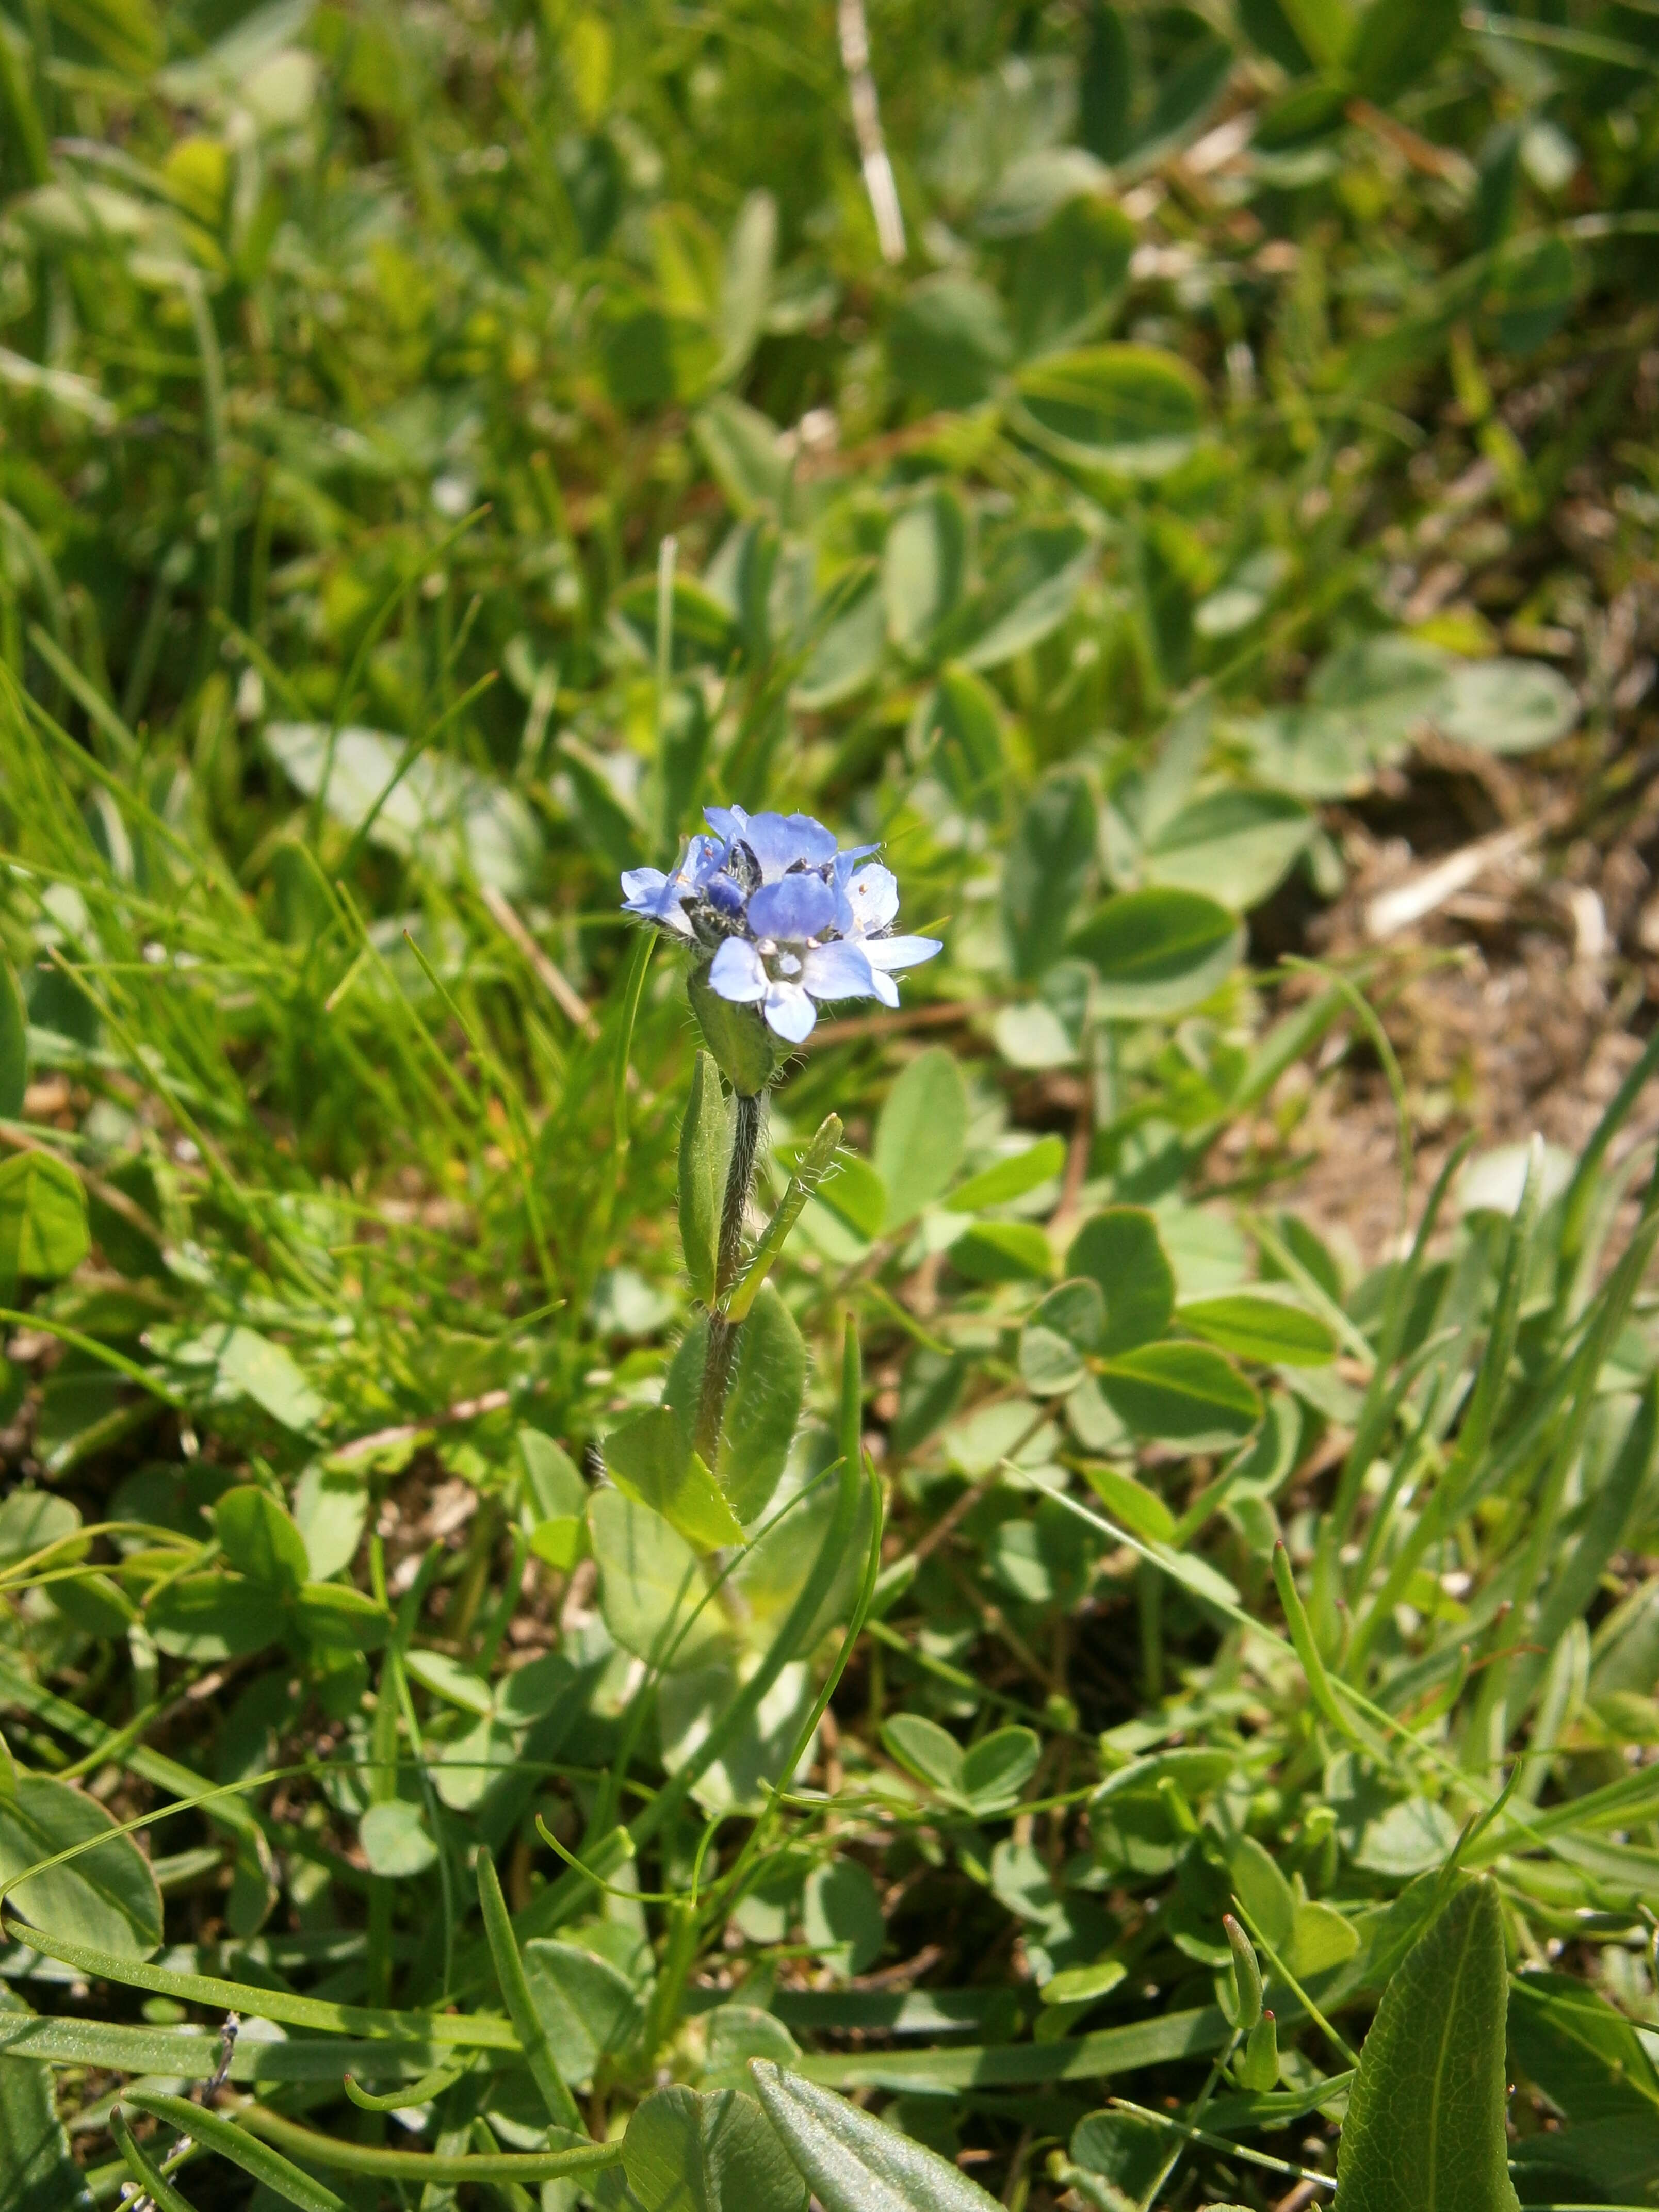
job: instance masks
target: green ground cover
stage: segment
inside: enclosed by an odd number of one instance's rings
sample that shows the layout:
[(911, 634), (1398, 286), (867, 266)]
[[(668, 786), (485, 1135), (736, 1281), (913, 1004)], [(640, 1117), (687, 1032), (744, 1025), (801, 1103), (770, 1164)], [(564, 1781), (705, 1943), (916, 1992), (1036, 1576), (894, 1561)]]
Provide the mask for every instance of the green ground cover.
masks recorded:
[[(1427, 0), (1247, 0), (1214, 6), (718, 5), (0, 1), (0, 2212), (104, 2205), (640, 2211), (882, 2212), (1339, 2203), (1345, 2212), (1658, 2203), (1659, 1358), (1648, 1270), (1659, 1226), (1646, 1048), (1582, 1153), (1458, 1146), (1425, 1206), (1412, 1180), (1413, 1099), (1376, 1013), (1395, 971), (1297, 957), (1346, 873), (1338, 810), (1407, 788), (1422, 744), (1556, 777), (1582, 825), (1636, 807), (1650, 771), (1602, 647), (1648, 577), (1659, 490), (1654, 363), (1659, 25), (1647, 1), (1496, 15)], [(775, 1074), (738, 1277), (715, 1250), (733, 1113), (687, 1006), (687, 958), (618, 910), (621, 872), (672, 864), (708, 805), (806, 811), (895, 869), (905, 928), (944, 940), (888, 1007), (837, 1005)], [(1399, 1085), (1401, 1236), (1367, 1265), (1296, 1212), (1320, 1103), (1359, 1060)], [(722, 1421), (690, 1436), (712, 1309), (734, 1352)]]

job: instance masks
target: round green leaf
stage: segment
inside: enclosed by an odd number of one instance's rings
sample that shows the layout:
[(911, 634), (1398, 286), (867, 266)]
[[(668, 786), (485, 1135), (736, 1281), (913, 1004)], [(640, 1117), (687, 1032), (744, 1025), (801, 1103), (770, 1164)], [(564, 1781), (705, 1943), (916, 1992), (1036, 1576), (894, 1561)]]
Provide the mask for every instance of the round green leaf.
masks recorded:
[(1030, 364), (1016, 377), (1018, 423), (1035, 441), (1062, 459), (1103, 466), (1121, 474), (1152, 476), (1165, 472), (1185, 460), (1202, 426), (1206, 396), (1200, 379), (1179, 356), (1147, 346), (1113, 343), (1077, 350)]
[(807, 712), (821, 712), (853, 696), (871, 682), (882, 664), (885, 648), (885, 618), (879, 575), (872, 565), (838, 580), (817, 611), (819, 634), (791, 694), (795, 704)]
[(1095, 562), (1095, 541), (1076, 524), (1064, 522), (1029, 524), (1008, 530), (993, 544), (985, 561), (985, 584), (980, 597), (963, 615), (959, 628), (967, 639), (960, 656), (970, 669), (995, 668), (1040, 642), (1066, 619)]
[(1119, 1468), (1104, 1462), (1088, 1463), (1084, 1470), (1087, 1481), (1110, 1514), (1133, 1533), (1155, 1543), (1167, 1543), (1174, 1535), (1176, 1522), (1166, 1504), (1156, 1492)]
[(1558, 671), (1539, 662), (1501, 658), (1457, 664), (1449, 676), (1445, 701), (1434, 717), (1443, 734), (1452, 741), (1498, 755), (1521, 755), (1547, 748), (1568, 734), (1578, 719), (1579, 705), (1574, 688)]
[(422, 1874), (436, 1863), (438, 1849), (426, 1831), (418, 1807), (405, 1802), (396, 1800), (370, 1806), (359, 1822), (359, 1838), (371, 1872), (386, 1878), (409, 1878)]
[(46, 1777), (23, 1776), (10, 1794), (0, 1795), (0, 1879), (9, 1882), (28, 1868), (80, 1844), (93, 1844), (64, 1863), (23, 1881), (6, 1896), (9, 1908), (43, 1932), (72, 1938), (125, 1959), (148, 1959), (159, 1945), (162, 1933), (161, 1900), (149, 1862), (130, 1837), (114, 1835), (115, 1823), (100, 1805), (77, 1789)]
[(653, 2092), (633, 2113), (623, 2142), (623, 2169), (631, 2198), (645, 2212), (804, 2212), (806, 2186), (754, 2098), (732, 2089), (703, 2094), (678, 2084)]
[(386, 1613), (371, 1595), (345, 1583), (307, 1583), (292, 1600), (294, 1624), (309, 1644), (323, 1650), (368, 1651), (380, 1648), (386, 1641), (392, 1624)]
[(1263, 1410), (1258, 1393), (1221, 1353), (1206, 1346), (1161, 1341), (1123, 1352), (1102, 1365), (1099, 1384), (1109, 1403), (1134, 1434), (1199, 1449), (1240, 1439), (1254, 1428)]
[(0, 1164), (0, 1285), (26, 1278), (55, 1279), (70, 1273), (86, 1255), (89, 1243), (85, 1194), (79, 1178), (68, 1165), (44, 1152), (31, 1150), (16, 1155)]
[(1243, 952), (1243, 932), (1230, 912), (1214, 900), (1189, 890), (1150, 888), (1111, 897), (1072, 936), (1070, 950), (1092, 965), (1097, 974), (1096, 1011), (1111, 1018), (1135, 1018), (1177, 1013), (1201, 1002), (1224, 982)]
[(46, 1491), (24, 1486), (15, 1490), (0, 1503), (0, 1567), (32, 1555), (70, 1535), (81, 1526), (81, 1512), (71, 1502)]

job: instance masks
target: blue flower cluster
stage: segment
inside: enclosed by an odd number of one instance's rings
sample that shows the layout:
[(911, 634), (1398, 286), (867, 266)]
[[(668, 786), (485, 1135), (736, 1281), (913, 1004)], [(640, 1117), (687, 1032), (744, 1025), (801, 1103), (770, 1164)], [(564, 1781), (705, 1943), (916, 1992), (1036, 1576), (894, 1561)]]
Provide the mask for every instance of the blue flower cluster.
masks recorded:
[(899, 901), (897, 881), (866, 846), (838, 850), (833, 833), (805, 814), (750, 813), (734, 806), (706, 810), (710, 833), (695, 836), (672, 872), (642, 867), (623, 873), (623, 908), (711, 952), (708, 985), (731, 1003), (756, 1005), (775, 1035), (791, 1043), (802, 1043), (816, 1025), (817, 1002), (874, 996), (892, 1007), (899, 1003), (894, 974), (926, 960), (941, 950), (939, 939), (891, 933)]

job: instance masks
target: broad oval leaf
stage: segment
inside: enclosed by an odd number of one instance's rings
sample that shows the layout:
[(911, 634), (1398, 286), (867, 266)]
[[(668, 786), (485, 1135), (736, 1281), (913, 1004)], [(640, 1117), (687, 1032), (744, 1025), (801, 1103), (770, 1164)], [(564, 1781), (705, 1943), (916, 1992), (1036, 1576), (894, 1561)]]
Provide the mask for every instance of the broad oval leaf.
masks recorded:
[(683, 1669), (705, 1664), (725, 1650), (728, 1641), (724, 1616), (716, 1603), (700, 1604), (708, 1593), (694, 1551), (663, 1516), (612, 1488), (598, 1490), (588, 1501), (587, 1516), (592, 1548), (600, 1570), (600, 1604), (605, 1624), (615, 1641), (638, 1656)]
[(121, 1959), (148, 1960), (162, 1940), (161, 1901), (150, 1864), (130, 1837), (114, 1834), (115, 1823), (100, 1805), (80, 1790), (49, 1777), (20, 1776), (14, 1791), (0, 1796), (0, 1880), (10, 1884), (27, 1869), (78, 1845), (92, 1844), (60, 1865), (32, 1876), (7, 1892), (6, 1905), (15, 1915), (46, 1932), (89, 1943)]
[(623, 2140), (623, 2163), (629, 2190), (642, 2212), (803, 2212), (806, 2193), (800, 2174), (753, 2096), (729, 2088), (703, 2094), (677, 2085), (653, 2092), (635, 2110)]
[(1088, 1483), (1109, 1513), (1133, 1533), (1153, 1543), (1167, 1543), (1173, 1536), (1176, 1522), (1167, 1504), (1158, 1494), (1121, 1468), (1107, 1462), (1088, 1462), (1083, 1469)]
[(1571, 684), (1557, 671), (1540, 662), (1500, 658), (1456, 664), (1448, 677), (1444, 700), (1433, 717), (1443, 734), (1455, 742), (1494, 754), (1521, 755), (1544, 749), (1569, 734), (1579, 717), (1579, 699)]
[(15, 978), (9, 963), (0, 955), (0, 1119), (15, 1120), (21, 1113), (27, 1081), (28, 1063), (27, 1019)]
[(975, 1223), (953, 1242), (950, 1248), (951, 1266), (969, 1280), (984, 1284), (1042, 1279), (1054, 1273), (1054, 1255), (1045, 1231), (1037, 1224), (1027, 1222), (992, 1221)]
[(539, 1938), (523, 1946), (523, 1966), (532, 2005), (546, 2036), (562, 2080), (586, 2087), (601, 2058), (629, 2044), (640, 2025), (643, 2008), (641, 1990), (615, 1965), (573, 1943)]
[(54, 1280), (71, 1272), (86, 1255), (89, 1244), (85, 1194), (79, 1177), (65, 1164), (43, 1151), (29, 1150), (0, 1164), (0, 1286), (9, 1285), (26, 1277)]
[(665, 1405), (646, 1408), (625, 1419), (605, 1437), (605, 1457), (612, 1479), (630, 1496), (665, 1517), (699, 1551), (741, 1540), (741, 1529), (716, 1480), (696, 1453), (689, 1449), (682, 1413)]
[(1133, 1018), (1178, 1013), (1206, 1000), (1224, 981), (1243, 951), (1243, 933), (1232, 915), (1215, 900), (1189, 890), (1152, 887), (1110, 897), (1070, 939), (1070, 950), (1094, 967), (1097, 977), (1096, 1012), (1109, 1018)]
[(1019, 1724), (995, 1729), (969, 1747), (962, 1758), (961, 1791), (977, 1816), (988, 1817), (1014, 1804), (1039, 1764), (1042, 1746), (1034, 1730)]
[(957, 1739), (941, 1725), (922, 1715), (901, 1711), (882, 1723), (881, 1741), (891, 1757), (914, 1776), (933, 1788), (955, 1794), (961, 1787), (963, 1753)]
[[(44, 2061), (14, 2057), (0, 2066), (0, 2145), (5, 2149), (5, 2171), (0, 2177), (0, 2203), (9, 2212), (93, 2212), (94, 2199), (71, 2154), (67, 2134), (56, 2110), (53, 2069)], [(8, 1988), (0, 1986), (0, 2022), (29, 2018), (28, 2008)]]
[(1106, 1328), (1098, 1348), (1113, 1354), (1152, 1340), (1163, 1334), (1175, 1309), (1176, 1276), (1162, 1243), (1156, 1217), (1146, 1208), (1115, 1206), (1093, 1216), (1079, 1230), (1066, 1259), (1068, 1273), (1091, 1279), (1100, 1288), (1106, 1304)]
[(369, 1806), (359, 1822), (359, 1838), (371, 1872), (386, 1878), (409, 1879), (425, 1872), (436, 1863), (438, 1850), (425, 1827), (419, 1808), (409, 1802), (397, 1800)]
[(1148, 883), (1204, 893), (1239, 913), (1259, 904), (1277, 887), (1313, 835), (1316, 825), (1311, 811), (1300, 799), (1287, 793), (1231, 789), (1209, 793), (1190, 802), (1162, 825), (1142, 854), (1144, 873)]
[(1012, 349), (1001, 302), (988, 285), (970, 276), (945, 272), (919, 281), (899, 305), (887, 327), (887, 351), (890, 370), (901, 388), (933, 407), (969, 407), (988, 396), (998, 371), (1008, 362)]
[(1362, 2051), (1338, 2152), (1339, 2195), (1344, 2212), (1517, 2212), (1518, 2198), (1507, 2171), (1505, 2060), (1507, 1967), (1498, 1890), (1489, 1876), (1468, 1882), (1452, 1896), (1390, 1978)]
[[(0, 1566), (29, 1557), (74, 1534), (81, 1525), (80, 1510), (70, 1501), (50, 1492), (27, 1486), (14, 1490), (0, 1504)], [(60, 1561), (84, 1552), (84, 1546), (77, 1546), (60, 1555)]]
[(268, 1588), (236, 1574), (214, 1571), (184, 1577), (161, 1591), (145, 1613), (146, 1623), (159, 1649), (173, 1656), (208, 1662), (245, 1656), (277, 1640), (284, 1626), (281, 1602)]
[(1196, 374), (1176, 355), (1144, 345), (1113, 343), (1050, 357), (1023, 369), (1016, 380), (1016, 421), (1030, 436), (1059, 458), (1134, 476), (1160, 475), (1184, 461), (1203, 425), (1205, 390)]
[(1021, 1334), (1019, 1360), (1022, 1378), (1034, 1395), (1060, 1395), (1075, 1387), (1087, 1372), (1087, 1357), (1099, 1348), (1106, 1332), (1105, 1301), (1097, 1284), (1085, 1275), (1056, 1285), (1034, 1309)]
[(951, 1211), (966, 1212), (1008, 1203), (1028, 1194), (1060, 1174), (1065, 1165), (1066, 1146), (1058, 1136), (1048, 1136), (981, 1170), (956, 1189), (946, 1202)]
[(1127, 1351), (1103, 1363), (1099, 1371), (1100, 1386), (1109, 1403), (1134, 1434), (1197, 1449), (1240, 1439), (1252, 1430), (1261, 1415), (1261, 1401), (1255, 1389), (1220, 1352), (1206, 1346), (1165, 1341)]
[(999, 699), (984, 679), (970, 669), (957, 664), (942, 669), (934, 689), (919, 710), (916, 724), (927, 757), (959, 805), (990, 820), (1000, 821), (1010, 770)]
[(802, 1919), (805, 1938), (835, 1973), (844, 1977), (862, 1972), (873, 1964), (885, 1941), (886, 1929), (874, 1878), (860, 1861), (839, 1858), (816, 1869), (804, 1886)]
[(906, 1066), (892, 1085), (877, 1122), (872, 1160), (887, 1194), (887, 1227), (902, 1225), (941, 1196), (953, 1180), (965, 1146), (968, 1121), (968, 1097), (959, 1066), (950, 1051), (936, 1047), (925, 1051)]
[(1087, 778), (1076, 770), (1059, 770), (1042, 780), (1029, 799), (1009, 844), (1004, 865), (1002, 900), (1004, 926), (1017, 979), (1036, 980), (1060, 957), (1074, 911), (1092, 881), (1096, 862), (1097, 804)]
[(293, 1596), (310, 1577), (309, 1557), (303, 1536), (286, 1510), (255, 1484), (234, 1486), (220, 1498), (214, 1509), (214, 1525), (225, 1558), (234, 1570), (278, 1596)]
[(960, 658), (972, 669), (996, 668), (1050, 635), (1068, 616), (1095, 561), (1095, 542), (1075, 524), (1060, 522), (1029, 524), (1009, 532), (994, 544), (987, 558), (984, 591), (952, 629), (965, 638)]
[(1335, 1342), (1328, 1325), (1290, 1297), (1276, 1294), (1270, 1286), (1187, 1301), (1177, 1308), (1176, 1316), (1182, 1327), (1238, 1357), (1261, 1363), (1310, 1366), (1327, 1364), (1334, 1357)]
[(882, 562), (882, 586), (888, 637), (902, 652), (915, 656), (923, 653), (930, 639), (955, 609), (963, 592), (967, 563), (968, 519), (961, 498), (948, 486), (939, 483), (898, 514), (889, 532)]
[(853, 696), (870, 682), (881, 665), (885, 647), (885, 620), (879, 575), (873, 565), (839, 580), (819, 617), (824, 624), (791, 694), (796, 706), (810, 712), (821, 712)]
[(805, 1384), (806, 1350), (799, 1329), (775, 1285), (764, 1283), (739, 1330), (735, 1359), (714, 1474), (738, 1522), (748, 1525), (761, 1516), (777, 1489), (799, 1419)]
[(996, 2202), (951, 2162), (818, 2086), (758, 2058), (749, 2068), (766, 2113), (825, 2212), (997, 2212)]

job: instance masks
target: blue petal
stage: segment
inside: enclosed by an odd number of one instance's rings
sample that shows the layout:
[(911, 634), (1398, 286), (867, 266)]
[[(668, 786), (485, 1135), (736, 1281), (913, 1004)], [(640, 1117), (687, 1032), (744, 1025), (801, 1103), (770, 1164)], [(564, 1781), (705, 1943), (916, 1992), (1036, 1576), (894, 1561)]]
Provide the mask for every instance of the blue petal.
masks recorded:
[(699, 833), (692, 837), (677, 872), (695, 890), (702, 888), (721, 868), (727, 848), (720, 838)]
[(744, 939), (727, 939), (717, 951), (708, 974), (710, 988), (718, 994), (733, 1003), (755, 1003), (765, 998), (769, 982), (757, 949)]
[(785, 817), (773, 811), (750, 817), (741, 834), (761, 867), (763, 883), (775, 882), (797, 864), (816, 868), (832, 861), (836, 850), (834, 835), (814, 819), (800, 813)]
[(745, 810), (738, 806), (728, 807), (711, 807), (705, 809), (705, 819), (721, 840), (727, 844), (745, 833), (750, 818)]
[(899, 898), (897, 882), (892, 872), (881, 864), (872, 862), (836, 885), (836, 927), (845, 935), (861, 938), (888, 927), (898, 910)]
[(624, 897), (623, 903), (625, 910), (645, 913), (654, 911), (654, 902), (659, 899), (671, 879), (661, 871), (649, 866), (623, 872), (620, 881)]
[(792, 1043), (801, 1043), (811, 1034), (817, 1019), (816, 1010), (805, 988), (798, 983), (777, 982), (771, 985), (767, 995), (764, 1010), (766, 1021), (777, 1035)]
[(941, 941), (921, 936), (896, 936), (892, 938), (869, 939), (861, 945), (873, 968), (885, 971), (901, 969), (929, 960), (943, 948)]
[(829, 884), (817, 875), (797, 873), (763, 885), (750, 898), (748, 913), (749, 927), (757, 938), (770, 938), (781, 941), (798, 942), (822, 933), (831, 926), (835, 916), (836, 897)]
[(862, 945), (838, 940), (810, 951), (805, 957), (803, 982), (812, 996), (819, 1000), (838, 1000), (879, 995), (874, 972)]

